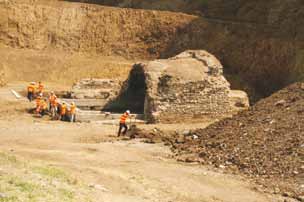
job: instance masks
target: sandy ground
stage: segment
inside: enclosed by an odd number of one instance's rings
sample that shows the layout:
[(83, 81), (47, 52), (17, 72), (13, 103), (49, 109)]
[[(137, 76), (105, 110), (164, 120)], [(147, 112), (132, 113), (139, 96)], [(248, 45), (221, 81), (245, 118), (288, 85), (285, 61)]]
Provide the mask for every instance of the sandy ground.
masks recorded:
[(237, 176), (227, 175), (199, 165), (180, 163), (171, 158), (171, 153), (168, 148), (161, 144), (147, 144), (139, 140), (126, 141), (115, 137), (117, 126), (102, 125), (95, 123), (73, 123), (52, 122), (45, 119), (35, 118), (24, 112), (30, 106), (25, 100), (17, 100), (9, 93), (7, 88), (1, 88), (0, 93), (1, 112), (0, 121), (0, 151), (22, 157), (29, 161), (36, 160), (65, 170), (88, 184), (100, 185), (105, 188), (97, 191), (99, 192), (94, 201), (115, 202), (171, 202), (271, 202), (283, 200), (276, 197), (254, 191), (249, 183)]

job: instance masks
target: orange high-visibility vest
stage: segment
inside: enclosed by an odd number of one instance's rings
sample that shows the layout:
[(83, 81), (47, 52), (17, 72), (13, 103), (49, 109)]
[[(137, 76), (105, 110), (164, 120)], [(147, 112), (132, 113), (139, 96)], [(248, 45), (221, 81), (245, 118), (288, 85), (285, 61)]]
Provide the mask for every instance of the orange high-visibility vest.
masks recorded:
[(41, 98), (37, 97), (36, 100), (36, 108), (38, 108), (40, 106)]
[(66, 113), (66, 106), (67, 105), (63, 104), (61, 106), (61, 115), (65, 115)]
[(126, 123), (126, 119), (127, 119), (129, 115), (126, 113), (124, 113), (120, 118), (120, 123), (124, 123), (122, 124)]
[(39, 92), (42, 92), (44, 88), (43, 84), (38, 84), (38, 87), (37, 88)]
[(47, 103), (43, 100), (41, 100), (39, 104), (40, 109), (45, 109), (43, 110), (47, 109)]
[(76, 106), (75, 105), (71, 105), (70, 108), (70, 112), (71, 114), (75, 114), (76, 108)]
[(49, 97), (49, 101), (51, 104), (51, 106), (57, 106), (57, 97), (58, 96), (54, 95)]
[(34, 92), (35, 90), (35, 86), (31, 84), (27, 87), (28, 92)]

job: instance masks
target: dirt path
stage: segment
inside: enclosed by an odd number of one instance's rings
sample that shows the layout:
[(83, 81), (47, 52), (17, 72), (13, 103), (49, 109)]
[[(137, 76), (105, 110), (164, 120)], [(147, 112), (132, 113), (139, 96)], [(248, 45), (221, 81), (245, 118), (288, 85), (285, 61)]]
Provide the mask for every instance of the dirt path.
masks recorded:
[[(7, 117), (0, 119), (0, 151), (24, 157), (29, 160), (39, 160), (46, 164), (62, 168), (88, 184), (100, 185), (105, 188), (99, 190), (98, 197), (94, 201), (115, 202), (142, 202), (146, 201), (173, 202), (246, 202), (270, 202), (279, 201), (278, 199), (253, 191), (250, 185), (237, 177), (219, 173), (202, 166), (179, 163), (172, 159), (168, 148), (158, 144), (146, 144), (138, 140), (128, 141), (118, 140), (114, 137), (117, 128), (113, 126), (104, 126), (99, 124), (89, 123), (74, 124), (48, 121), (40, 119), (36, 119), (21, 111), (17, 113), (8, 113)], [(21, 104), (20, 108), (28, 106), (28, 104)]]

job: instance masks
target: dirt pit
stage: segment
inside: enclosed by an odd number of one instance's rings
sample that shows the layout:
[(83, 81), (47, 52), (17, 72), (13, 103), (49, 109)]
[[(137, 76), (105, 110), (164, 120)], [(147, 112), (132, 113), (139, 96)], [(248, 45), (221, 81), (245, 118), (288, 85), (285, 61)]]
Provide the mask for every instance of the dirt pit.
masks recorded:
[[(58, 193), (61, 201), (65, 200), (72, 201), (86, 201), (85, 195), (93, 201), (118, 202), (152, 202), (156, 201), (197, 202), (231, 202), (235, 201), (262, 202), (283, 202), (284, 198), (259, 192), (253, 189), (252, 184), (239, 176), (224, 174), (221, 170), (217, 171), (212, 168), (195, 164), (189, 164), (178, 162), (173, 158), (171, 150), (162, 144), (147, 144), (139, 140), (128, 141), (116, 138), (117, 125), (103, 125), (96, 123), (66, 123), (36, 118), (23, 112), (31, 105), (25, 100), (16, 100), (13, 95), (7, 92), (8, 88), (1, 88), (1, 103), (10, 103), (0, 105), (1, 114), (0, 125), (0, 151), (23, 162), (21, 165), (38, 162), (40, 167), (45, 168), (49, 171), (55, 169), (57, 173), (65, 172), (68, 176), (72, 176), (73, 182), (56, 179), (56, 175), (36, 177), (36, 170), (32, 170), (32, 165), (19, 167), (5, 161), (0, 165), (1, 171), (12, 177), (17, 174), (22, 182), (29, 178), (32, 184), (31, 189), (23, 189), (18, 185), (25, 185), (21, 183), (15, 184), (19, 191), (9, 191), (3, 187), (11, 187), (10, 180), (0, 179), (0, 192), (3, 196), (17, 199), (14, 201), (31, 201), (30, 196), (39, 201), (39, 195), (35, 194), (41, 183), (46, 182), (47, 187), (53, 194)], [(162, 125), (161, 128), (171, 130), (176, 127)], [(54, 201), (54, 197), (43, 198), (43, 201)], [(17, 170), (13, 173), (9, 172), (11, 166)], [(63, 187), (67, 192), (58, 190)], [(22, 173), (28, 173), (26, 178)], [(17, 107), (19, 112), (14, 112)], [(192, 128), (200, 127), (197, 125)]]

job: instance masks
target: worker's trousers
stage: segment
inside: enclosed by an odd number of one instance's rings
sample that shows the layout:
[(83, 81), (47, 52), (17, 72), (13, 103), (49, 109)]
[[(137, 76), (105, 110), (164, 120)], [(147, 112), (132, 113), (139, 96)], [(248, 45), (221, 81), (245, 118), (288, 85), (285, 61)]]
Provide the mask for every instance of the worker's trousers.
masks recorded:
[(75, 114), (71, 114), (69, 118), (70, 118), (70, 122), (75, 122), (76, 121), (76, 117)]
[(54, 121), (56, 119), (57, 113), (57, 107), (55, 106), (50, 106), (51, 117)]
[(39, 113), (40, 113), (41, 117), (42, 116), (46, 115), (46, 110), (45, 109), (41, 109)]
[(68, 121), (68, 119), (67, 115), (63, 114), (64, 115), (60, 115), (60, 120), (63, 121)]
[[(128, 129), (127, 125), (125, 124), (127, 123), (120, 123), (119, 126), (118, 137), (119, 135), (120, 137), (121, 131), (123, 135), (125, 135)], [(124, 129), (123, 131), (121, 130)]]
[(30, 102), (33, 101), (34, 97), (34, 96), (33, 92), (28, 92), (28, 93), (27, 97)]

